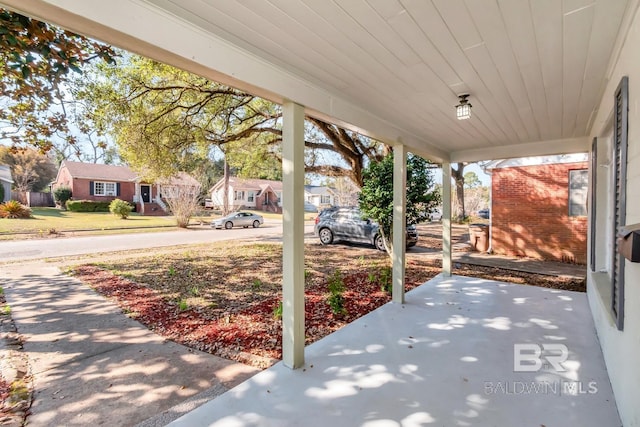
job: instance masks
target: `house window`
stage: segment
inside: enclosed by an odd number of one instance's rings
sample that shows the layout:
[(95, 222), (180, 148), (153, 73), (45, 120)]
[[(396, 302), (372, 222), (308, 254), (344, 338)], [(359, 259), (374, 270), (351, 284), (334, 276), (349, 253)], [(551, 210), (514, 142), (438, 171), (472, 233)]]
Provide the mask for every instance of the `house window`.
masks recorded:
[(282, 192), (276, 192), (277, 198), (277, 203), (281, 203), (282, 197)]
[(112, 182), (94, 182), (94, 195), (99, 196), (117, 196), (117, 188), (116, 183)]
[(588, 172), (587, 168), (582, 170), (569, 170), (569, 216), (587, 216), (587, 209), (588, 179)]
[(321, 204), (330, 204), (331, 202), (330, 196), (328, 195), (321, 195)]
[(249, 191), (247, 195), (247, 201), (250, 202), (254, 202), (255, 198), (255, 192), (251, 191)]
[(245, 195), (244, 191), (234, 191), (234, 200), (243, 200), (245, 199)]

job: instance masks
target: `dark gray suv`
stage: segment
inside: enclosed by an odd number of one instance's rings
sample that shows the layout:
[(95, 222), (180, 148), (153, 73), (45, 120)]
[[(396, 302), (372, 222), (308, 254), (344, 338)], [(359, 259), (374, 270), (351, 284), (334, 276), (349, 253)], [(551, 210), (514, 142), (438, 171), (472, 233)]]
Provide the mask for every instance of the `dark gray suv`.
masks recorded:
[[(321, 212), (315, 221), (314, 233), (318, 237), (323, 245), (328, 245), (338, 240), (370, 244), (383, 251), (385, 250), (383, 239), (379, 232), (378, 224), (361, 216), (360, 211), (356, 208), (330, 208)], [(415, 226), (409, 225), (407, 228), (407, 247), (411, 247), (416, 245), (418, 238), (418, 234)]]

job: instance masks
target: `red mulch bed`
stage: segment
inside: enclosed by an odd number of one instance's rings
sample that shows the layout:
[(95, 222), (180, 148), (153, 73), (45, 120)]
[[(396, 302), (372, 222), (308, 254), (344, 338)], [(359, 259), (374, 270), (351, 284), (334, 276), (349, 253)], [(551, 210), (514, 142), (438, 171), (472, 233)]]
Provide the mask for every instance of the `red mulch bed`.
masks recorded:
[[(273, 313), (280, 300), (279, 296), (258, 302), (216, 319), (197, 309), (181, 310), (174, 302), (166, 301), (153, 290), (95, 266), (83, 265), (75, 269), (74, 274), (81, 280), (89, 284), (98, 292), (114, 300), (129, 315), (163, 337), (187, 346), (216, 355), (246, 363), (262, 368), (267, 367), (282, 357), (282, 336), (281, 321), (276, 319)], [(346, 290), (344, 294), (346, 314), (338, 316), (334, 315), (326, 301), (327, 294), (326, 285), (312, 284), (305, 289), (306, 343), (312, 343), (391, 300), (390, 294), (381, 291), (379, 283), (370, 283), (367, 272), (357, 272), (343, 277)], [(420, 279), (407, 280), (406, 291), (427, 280), (422, 274)]]

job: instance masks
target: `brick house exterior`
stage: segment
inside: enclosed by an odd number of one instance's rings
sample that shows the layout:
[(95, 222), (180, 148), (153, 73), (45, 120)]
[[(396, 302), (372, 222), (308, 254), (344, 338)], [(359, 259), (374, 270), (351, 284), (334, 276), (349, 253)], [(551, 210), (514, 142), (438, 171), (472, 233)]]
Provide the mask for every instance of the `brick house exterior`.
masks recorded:
[(64, 185), (71, 188), (73, 200), (79, 200), (108, 201), (118, 198), (133, 203), (136, 192), (136, 174), (129, 168), (125, 166), (119, 166), (63, 161), (58, 171), (57, 177), (52, 186), (53, 190)]
[[(539, 164), (526, 164), (510, 166), (509, 160), (490, 167), (492, 176), (491, 247), (495, 253), (516, 256), (523, 256), (540, 259), (583, 264), (586, 264), (587, 242), (586, 189), (586, 171), (588, 167), (585, 155), (560, 157), (560, 162), (546, 163), (554, 159), (539, 160)], [(574, 189), (570, 191), (570, 179), (573, 184)], [(581, 203), (584, 198), (584, 206), (576, 205)]]

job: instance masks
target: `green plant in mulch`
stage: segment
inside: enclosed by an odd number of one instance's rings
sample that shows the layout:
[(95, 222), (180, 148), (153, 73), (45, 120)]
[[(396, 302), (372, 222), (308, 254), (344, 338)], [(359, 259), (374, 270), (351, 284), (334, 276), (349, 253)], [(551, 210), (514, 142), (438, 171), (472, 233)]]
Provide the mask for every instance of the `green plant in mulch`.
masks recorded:
[(329, 279), (328, 284), (329, 295), (327, 299), (327, 302), (330, 307), (333, 314), (336, 315), (343, 315), (348, 312), (344, 306), (344, 296), (345, 286), (342, 274), (340, 270), (336, 269), (333, 274)]
[(283, 302), (281, 301), (279, 301), (277, 305), (274, 307), (273, 312), (273, 316), (276, 320), (280, 320), (282, 319), (283, 311)]

